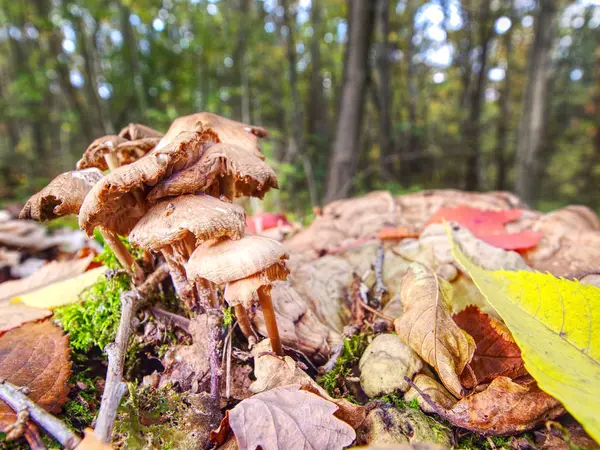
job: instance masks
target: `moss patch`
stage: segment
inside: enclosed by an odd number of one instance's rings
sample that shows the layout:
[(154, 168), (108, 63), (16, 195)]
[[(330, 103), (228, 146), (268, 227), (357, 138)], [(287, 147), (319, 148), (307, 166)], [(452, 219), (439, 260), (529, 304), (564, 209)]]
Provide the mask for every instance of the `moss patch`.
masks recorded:
[(344, 397), (351, 401), (356, 401), (354, 397), (345, 386), (345, 378), (352, 375), (357, 369), (358, 362), (368, 345), (367, 336), (362, 334), (344, 339), (343, 347), (340, 355), (333, 369), (323, 375), (319, 382), (328, 392), (331, 396), (338, 397)]

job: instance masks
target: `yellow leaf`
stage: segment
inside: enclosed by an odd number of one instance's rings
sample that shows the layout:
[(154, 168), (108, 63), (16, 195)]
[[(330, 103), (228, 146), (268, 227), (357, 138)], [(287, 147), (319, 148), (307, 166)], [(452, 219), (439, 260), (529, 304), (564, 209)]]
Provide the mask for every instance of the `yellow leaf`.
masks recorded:
[(600, 288), (558, 278), (546, 273), (523, 271), (485, 270), (473, 263), (457, 243), (453, 240), (453, 254), (456, 260), (470, 276), (489, 302), (498, 312), (512, 333), (521, 350), (526, 369), (537, 380), (539, 387), (563, 403), (565, 407), (583, 426), (596, 441), (600, 443), (600, 415), (598, 411), (600, 403)]
[(14, 298), (11, 302), (21, 302), (28, 306), (37, 308), (50, 309), (80, 301), (79, 294), (85, 289), (91, 286), (97, 282), (99, 277), (105, 273), (107, 269), (104, 265), (81, 274), (77, 276), (48, 285), (36, 290)]

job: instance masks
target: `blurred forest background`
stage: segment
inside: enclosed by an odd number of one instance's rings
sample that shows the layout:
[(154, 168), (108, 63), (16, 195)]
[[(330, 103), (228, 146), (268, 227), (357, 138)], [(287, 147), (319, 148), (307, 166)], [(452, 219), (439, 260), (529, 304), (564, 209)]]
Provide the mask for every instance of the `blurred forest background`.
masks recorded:
[(0, 87), (1, 91), (0, 200), (4, 202), (23, 200), (60, 172), (70, 170), (92, 139), (117, 132), (129, 122), (142, 122), (164, 132), (177, 116), (205, 110), (267, 127), (271, 135), (262, 147), (279, 175), (281, 190), (270, 195), (267, 207), (304, 214), (325, 201), (385, 187), (395, 193), (437, 187), (477, 190), (512, 189), (533, 206), (546, 210), (568, 203), (583, 203), (600, 211), (600, 6), (597, 0), (65, 0), (2, 1), (0, 11)]

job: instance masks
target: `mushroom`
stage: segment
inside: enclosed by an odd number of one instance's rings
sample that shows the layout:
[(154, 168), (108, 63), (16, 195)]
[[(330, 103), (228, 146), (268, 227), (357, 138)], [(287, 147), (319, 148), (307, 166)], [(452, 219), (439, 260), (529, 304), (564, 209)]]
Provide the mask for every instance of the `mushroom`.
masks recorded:
[(173, 121), (170, 127), (156, 147), (158, 149), (165, 147), (183, 131), (196, 131), (208, 128), (212, 129), (218, 137), (218, 142), (236, 145), (249, 152), (254, 154), (261, 159), (265, 159), (258, 144), (258, 140), (267, 136), (267, 131), (261, 127), (249, 125), (222, 117), (215, 114), (204, 112), (183, 116)]
[[(38, 221), (46, 221), (70, 214), (78, 214), (85, 197), (93, 187), (103, 178), (103, 174), (96, 168), (66, 172), (56, 177), (44, 188), (29, 199), (20, 213), (19, 218), (24, 219), (32, 219)], [(112, 249), (120, 263), (132, 276), (136, 282), (142, 281), (144, 275), (142, 270), (123, 244), (113, 232), (101, 229), (101, 234), (104, 240)]]
[(131, 141), (119, 136), (104, 136), (93, 141), (83, 154), (81, 159), (77, 162), (76, 166), (78, 170), (94, 167), (104, 171), (111, 170), (123, 165), (129, 164), (139, 159), (155, 147), (160, 140), (160, 137), (147, 137), (136, 139)]
[(141, 217), (145, 214), (147, 207), (145, 199), (145, 194), (150, 188), (169, 176), (174, 172), (185, 168), (194, 163), (210, 143), (215, 143), (217, 139), (211, 129), (201, 131), (181, 133), (175, 140), (168, 145), (160, 149), (156, 147), (142, 158), (128, 165), (117, 168), (100, 180), (87, 195), (82, 205), (79, 217), (80, 228), (90, 235), (95, 227), (100, 226), (111, 230), (120, 235), (127, 236)]
[(145, 125), (141, 124), (134, 123), (130, 123), (119, 132), (119, 136), (129, 140), (133, 141), (144, 138), (161, 138), (164, 134)]
[(245, 316), (247, 309), (251, 307), (257, 297), (262, 309), (268, 336), (271, 341), (274, 352), (279, 355), (283, 354), (271, 297), (271, 289), (273, 280), (286, 280), (288, 272), (285, 261), (289, 256), (283, 246), (276, 241), (265, 237), (254, 235), (247, 235), (238, 241), (225, 240), (209, 245), (200, 246), (192, 254), (186, 266), (187, 275), (190, 280), (205, 279), (219, 285), (225, 285), (224, 296), (229, 305), (234, 307), (241, 326), (240, 315)]
[(234, 197), (247, 196), (263, 198), (265, 193), (272, 188), (278, 189), (276, 175), (269, 165), (253, 154), (234, 144), (219, 143), (213, 145), (201, 156), (199, 160), (187, 168), (174, 174), (156, 185), (147, 196), (148, 200), (153, 201), (163, 197), (173, 196), (201, 191), (214, 195), (223, 195), (231, 201)]
[[(189, 284), (185, 270), (185, 264), (199, 243), (214, 239), (240, 239), (244, 233), (245, 223), (245, 213), (241, 206), (227, 203), (206, 195), (183, 195), (178, 197), (163, 199), (149, 209), (133, 229), (129, 236), (132, 243), (136, 245), (152, 251), (161, 251), (169, 265), (174, 285), (179, 295), (190, 309), (197, 302), (193, 287)], [(200, 297), (205, 307), (218, 305), (209, 305), (206, 289), (202, 293), (203, 285), (200, 279), (197, 285)]]

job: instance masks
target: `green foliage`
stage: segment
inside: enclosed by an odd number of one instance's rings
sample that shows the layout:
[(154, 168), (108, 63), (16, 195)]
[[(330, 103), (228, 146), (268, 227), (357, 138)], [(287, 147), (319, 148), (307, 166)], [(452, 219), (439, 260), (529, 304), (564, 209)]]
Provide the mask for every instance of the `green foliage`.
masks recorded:
[[(509, 436), (491, 436), (485, 437), (470, 433), (463, 435), (459, 440), (455, 448), (462, 450), (492, 450), (501, 449), (508, 450), (514, 448), (511, 444), (517, 439), (525, 439), (531, 443), (533, 448), (535, 449), (533, 436), (531, 432), (527, 432), (513, 437)], [(577, 449), (570, 449), (573, 450), (579, 450)]]
[(114, 340), (120, 316), (120, 294), (130, 289), (130, 277), (123, 273), (105, 275), (93, 286), (82, 293), (82, 302), (57, 308), (54, 316), (61, 326), (70, 336), (70, 344), (73, 349), (81, 351), (87, 351), (93, 346), (97, 346), (101, 349)]
[(331, 396), (338, 397), (342, 395), (353, 401), (356, 400), (346, 390), (344, 386), (344, 379), (351, 375), (360, 358), (368, 346), (367, 336), (363, 334), (359, 334), (345, 339), (343, 345), (341, 353), (333, 369), (323, 375), (319, 382), (328, 392)]
[(393, 405), (398, 408), (402, 408), (406, 407), (414, 409), (421, 409), (416, 398), (408, 402), (404, 400), (402, 395), (398, 393), (393, 393), (377, 398), (376, 400), (392, 404)]

